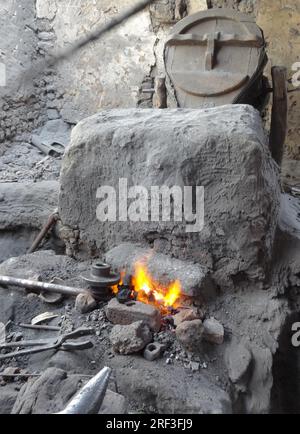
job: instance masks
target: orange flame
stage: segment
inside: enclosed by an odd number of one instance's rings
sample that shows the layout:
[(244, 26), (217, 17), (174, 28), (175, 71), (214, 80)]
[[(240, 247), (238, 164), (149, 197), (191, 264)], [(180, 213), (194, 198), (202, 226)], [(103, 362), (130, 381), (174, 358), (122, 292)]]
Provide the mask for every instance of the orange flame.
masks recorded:
[(132, 281), (133, 286), (134, 290), (137, 294), (137, 300), (145, 303), (154, 305), (160, 309), (163, 313), (167, 313), (169, 307), (177, 307), (178, 300), (181, 294), (181, 283), (177, 280), (173, 282), (169, 285), (167, 287), (154, 280), (150, 275), (145, 264), (141, 262), (137, 262), (135, 265), (135, 272)]
[[(140, 301), (144, 303), (153, 305), (159, 309), (162, 314), (168, 314), (172, 306), (175, 309), (179, 307), (179, 300), (182, 294), (181, 283), (177, 280), (166, 286), (158, 282), (152, 278), (147, 268), (146, 263), (139, 261), (134, 264), (134, 274), (131, 281), (133, 289), (133, 291), (136, 295), (136, 300)], [(122, 270), (119, 285), (112, 286), (112, 290), (115, 295), (117, 294), (126, 274), (125, 271)], [(133, 294), (131, 298), (135, 298)]]

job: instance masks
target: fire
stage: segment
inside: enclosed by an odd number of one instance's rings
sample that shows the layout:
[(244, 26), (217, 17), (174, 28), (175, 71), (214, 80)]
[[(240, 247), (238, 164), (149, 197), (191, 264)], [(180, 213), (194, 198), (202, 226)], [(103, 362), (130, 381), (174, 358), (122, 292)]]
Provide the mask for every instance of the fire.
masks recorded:
[[(182, 294), (181, 283), (177, 280), (176, 280), (167, 286), (163, 285), (152, 278), (147, 268), (146, 262), (139, 261), (135, 263), (134, 270), (134, 274), (131, 279), (131, 283), (132, 291), (130, 297), (147, 304), (151, 304), (159, 308), (162, 314), (168, 314), (173, 307), (175, 309), (179, 307), (179, 300)], [(121, 275), (121, 279), (118, 285), (113, 286), (112, 291), (116, 296), (119, 292), (121, 287), (123, 286), (126, 273), (122, 270)]]
[(137, 262), (135, 265), (135, 270), (134, 275), (132, 279), (133, 288), (137, 295), (137, 300), (145, 303), (152, 304), (158, 307), (162, 312), (167, 313), (170, 307), (176, 308), (181, 294), (181, 286), (180, 281), (176, 280), (166, 287), (153, 279), (149, 273), (145, 264), (141, 262)]

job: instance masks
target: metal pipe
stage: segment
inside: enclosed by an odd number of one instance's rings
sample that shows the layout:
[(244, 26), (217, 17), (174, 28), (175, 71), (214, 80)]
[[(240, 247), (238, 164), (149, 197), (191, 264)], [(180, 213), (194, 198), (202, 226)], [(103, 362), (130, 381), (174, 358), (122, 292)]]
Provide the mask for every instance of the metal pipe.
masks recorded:
[(69, 403), (65, 409), (57, 414), (98, 414), (104, 399), (108, 385), (108, 384), (112, 369), (108, 367), (104, 367), (101, 371), (90, 380), (75, 396)]
[(25, 279), (16, 278), (8, 276), (0, 275), (0, 285), (22, 287), (28, 289), (40, 290), (52, 292), (59, 293), (69, 296), (76, 296), (81, 293), (86, 291), (83, 289), (70, 287), (62, 285), (55, 284), (36, 281)]
[(23, 328), (35, 330), (52, 331), (60, 331), (61, 329), (60, 327), (54, 326), (40, 325), (36, 325), (20, 323), (16, 326)]

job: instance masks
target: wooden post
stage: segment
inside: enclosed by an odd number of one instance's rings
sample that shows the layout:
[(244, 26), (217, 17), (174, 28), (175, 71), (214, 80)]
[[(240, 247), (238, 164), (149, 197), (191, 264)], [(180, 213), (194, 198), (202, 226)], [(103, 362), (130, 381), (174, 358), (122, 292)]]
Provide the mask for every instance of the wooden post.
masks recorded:
[(167, 108), (167, 95), (165, 81), (165, 77), (157, 77), (155, 80), (155, 87), (154, 85), (155, 90), (153, 102), (153, 106), (160, 109)]
[(272, 69), (273, 91), (273, 99), (272, 114), (269, 144), (272, 156), (277, 163), (281, 166), (287, 129), (287, 114), (288, 110), (287, 95), (287, 68), (283, 67), (275, 66)]

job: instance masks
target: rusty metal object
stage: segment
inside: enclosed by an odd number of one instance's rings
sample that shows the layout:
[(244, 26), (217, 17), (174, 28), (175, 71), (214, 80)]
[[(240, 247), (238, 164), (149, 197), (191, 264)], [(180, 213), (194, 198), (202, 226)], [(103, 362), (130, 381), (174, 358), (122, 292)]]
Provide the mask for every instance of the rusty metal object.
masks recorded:
[(9, 286), (13, 286), (20, 287), (33, 290), (38, 290), (58, 293), (63, 294), (67, 296), (76, 296), (81, 293), (85, 291), (84, 289), (75, 288), (67, 286), (50, 283), (36, 281), (25, 279), (16, 278), (8, 276), (0, 275), (0, 285)]
[(174, 87), (179, 107), (198, 108), (213, 107), (233, 103), (254, 103), (261, 90), (261, 85), (263, 74), (263, 70), (267, 61), (265, 49), (265, 43), (262, 30), (258, 27), (252, 17), (230, 9), (211, 9), (188, 16), (176, 24), (172, 30), (172, 34), (167, 38), (164, 55), (166, 70)]
[(81, 277), (89, 286), (89, 290), (94, 298), (97, 300), (104, 300), (108, 298), (111, 294), (111, 287), (118, 284), (120, 280), (120, 273), (111, 273), (111, 266), (105, 263), (101, 262), (96, 262), (92, 267), (91, 272), (81, 275)]
[(57, 211), (55, 211), (55, 212), (51, 214), (48, 220), (42, 229), (33, 243), (31, 247), (28, 251), (28, 253), (32, 253), (36, 251), (41, 243), (42, 241), (50, 230), (56, 223), (59, 217)]
[(70, 402), (65, 409), (56, 414), (98, 414), (104, 399), (107, 389), (109, 380), (111, 373), (111, 369), (108, 367), (104, 367), (101, 371), (90, 380), (88, 382), (75, 396)]

